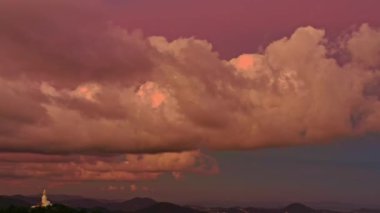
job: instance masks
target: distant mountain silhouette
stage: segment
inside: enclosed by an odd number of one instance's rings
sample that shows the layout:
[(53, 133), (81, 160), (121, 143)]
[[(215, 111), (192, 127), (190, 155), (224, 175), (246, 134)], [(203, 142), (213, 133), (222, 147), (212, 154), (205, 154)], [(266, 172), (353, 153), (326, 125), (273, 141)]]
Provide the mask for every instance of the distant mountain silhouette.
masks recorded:
[(6, 208), (12, 206), (29, 207), (30, 205), (30, 203), (20, 199), (15, 198), (8, 196), (0, 196), (0, 208)]
[(135, 213), (204, 213), (206, 212), (196, 210), (188, 207), (185, 207), (177, 205), (171, 203), (163, 202), (159, 202), (161, 203), (157, 203), (151, 206), (134, 212)]
[[(216, 207), (218, 208), (202, 209), (202, 210), (209, 213), (222, 213), (220, 212), (227, 213), (356, 213), (356, 211), (352, 212), (339, 212), (327, 210), (324, 210), (314, 209), (303, 204), (298, 203), (294, 203), (282, 208), (276, 208), (278, 209), (270, 208), (257, 208), (253, 207), (243, 208), (239, 207), (227, 208)], [(372, 212), (375, 213), (380, 213), (380, 212)], [(366, 213), (368, 212), (364, 212), (362, 213)]]
[(7, 196), (13, 199), (20, 200), (21, 200), (30, 204), (34, 204), (38, 202), (40, 202), (41, 198), (41, 195), (37, 196), (38, 195), (34, 196), (30, 196), (18, 195), (14, 195), (10, 196)]
[(380, 213), (380, 209), (369, 209), (364, 208), (356, 210), (352, 213)]
[(261, 208), (250, 207), (246, 208), (240, 208), (234, 207), (236, 208), (226, 211), (229, 213), (261, 213), (282, 213), (285, 212), (281, 209), (277, 209)]
[(137, 197), (123, 202), (121, 203), (115, 203), (111, 209), (115, 210), (115, 206), (117, 210), (132, 211), (136, 211), (142, 209), (147, 208), (157, 203), (155, 200), (148, 198), (143, 198)]
[(64, 205), (69, 206), (75, 208), (97, 208), (107, 206), (107, 203), (99, 201), (99, 200), (87, 198), (75, 198), (77, 199), (70, 198), (70, 199), (58, 201), (51, 199), (54, 202), (58, 202)]
[(316, 210), (309, 207), (305, 205), (298, 203), (294, 203), (289, 205), (284, 208), (284, 211), (288, 213), (313, 213), (317, 212)]
[(245, 208), (237, 207), (224, 208), (220, 207), (215, 207), (217, 208), (211, 208), (203, 211), (210, 213), (222, 213), (220, 212), (227, 213), (284, 213), (283, 209), (271, 209), (261, 208), (249, 207)]

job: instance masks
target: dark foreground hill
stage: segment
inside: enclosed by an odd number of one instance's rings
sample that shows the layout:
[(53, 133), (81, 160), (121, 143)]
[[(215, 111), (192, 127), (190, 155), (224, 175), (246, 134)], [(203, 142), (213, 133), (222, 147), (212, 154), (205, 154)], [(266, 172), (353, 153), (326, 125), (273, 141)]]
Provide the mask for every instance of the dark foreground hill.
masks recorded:
[(108, 212), (108, 210), (102, 209), (77, 209), (58, 204), (54, 204), (54, 205), (44, 208), (32, 208), (24, 206), (20, 206), (8, 205), (10, 206), (0, 208), (0, 213), (100, 213), (104, 212), (104, 213)]
[(182, 206), (165, 202), (157, 202), (149, 198), (134, 198), (130, 200), (119, 202), (107, 200), (90, 199), (77, 196), (71, 196), (63, 195), (59, 196), (55, 195), (49, 196), (54, 205), (48, 208), (39, 208), (31, 209), (30, 206), (37, 203), (39, 199), (37, 196), (28, 196), (16, 195), (14, 196), (0, 196), (0, 213), (380, 213), (380, 210), (372, 209), (360, 209), (352, 211), (342, 212), (327, 210), (316, 209), (297, 203), (291, 204), (283, 208), (258, 208), (252, 207), (244, 208), (238, 207), (224, 208), (220, 207), (210, 208)]
[[(103, 212), (107, 213), (110, 212), (114, 213), (125, 212), (131, 212), (149, 207), (149, 206), (158, 203), (152, 199), (148, 198), (141, 198), (137, 197), (130, 200), (119, 202), (108, 200), (85, 198), (78, 196), (56, 195), (52, 195), (48, 197), (52, 202), (72, 209), (71, 211), (77, 210), (81, 210), (81, 212), (91, 212), (95, 210), (98, 212)], [(19, 208), (23, 207), (29, 209), (29, 207), (39, 202), (38, 196), (31, 196), (15, 195), (13, 196), (0, 196), (0, 210), (9, 209), (10, 207), (15, 208)], [(53, 212), (53, 209), (49, 210)], [(62, 208), (59, 209), (62, 211)]]

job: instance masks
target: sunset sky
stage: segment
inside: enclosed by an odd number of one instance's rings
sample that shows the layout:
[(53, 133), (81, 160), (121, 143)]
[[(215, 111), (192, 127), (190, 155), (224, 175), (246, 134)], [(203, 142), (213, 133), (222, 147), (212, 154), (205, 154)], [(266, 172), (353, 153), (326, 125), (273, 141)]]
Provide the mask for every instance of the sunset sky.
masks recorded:
[(271, 204), (294, 202), (338, 202), (363, 205), (380, 204), (380, 198), (380, 25), (380, 0), (323, 0), (315, 1), (293, 0), (70, 0), (0, 0), (0, 194), (38, 194), (44, 187), (52, 194), (71, 194), (98, 198), (127, 199), (137, 196), (151, 197), (158, 200), (185, 203), (240, 205)]

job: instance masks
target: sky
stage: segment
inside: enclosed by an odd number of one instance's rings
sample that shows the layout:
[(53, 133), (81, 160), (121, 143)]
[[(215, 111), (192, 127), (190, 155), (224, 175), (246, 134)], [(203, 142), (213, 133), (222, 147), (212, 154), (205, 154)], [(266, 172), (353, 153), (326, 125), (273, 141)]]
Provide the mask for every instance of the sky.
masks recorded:
[(100, 0), (88, 1), (60, 0), (54, 1), (0, 0), (0, 172), (1, 194), (38, 194), (44, 187), (52, 194), (72, 194), (98, 198), (125, 199), (140, 196), (181, 203), (197, 203), (207, 205), (278, 205), (290, 202), (327, 203), (336, 202), (371, 206), (379, 203), (380, 189), (378, 182), (380, 175), (379, 139), (380, 123), (380, 28), (379, 0), (339, 0), (333, 1), (269, 0), (183, 0)]

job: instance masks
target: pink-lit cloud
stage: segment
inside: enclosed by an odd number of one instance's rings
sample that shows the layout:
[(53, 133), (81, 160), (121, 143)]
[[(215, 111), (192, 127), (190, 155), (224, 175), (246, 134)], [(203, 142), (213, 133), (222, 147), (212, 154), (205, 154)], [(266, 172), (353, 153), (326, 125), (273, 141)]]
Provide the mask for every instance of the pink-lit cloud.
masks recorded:
[(126, 189), (125, 186), (118, 186), (112, 185), (108, 185), (108, 186), (101, 188), (103, 190), (112, 192), (115, 191), (124, 191)]
[(254, 64), (255, 60), (255, 57), (251, 55), (247, 54), (242, 54), (244, 55), (240, 55), (238, 58), (234, 59), (231, 60), (231, 63), (233, 63), (237, 70), (240, 71), (246, 71), (252, 69), (253, 69)]
[[(152, 180), (156, 179), (165, 173), (177, 172), (190, 173), (194, 173), (204, 175), (209, 175), (216, 174), (219, 170), (215, 160), (197, 151), (187, 151), (189, 152), (173, 153), (147, 154), (132, 154), (102, 157), (100, 156), (81, 156), (83, 155), (67, 156), (17, 153), (1, 153), (0, 158), (1, 178), (22, 179), (39, 179), (50, 180), (55, 182), (88, 181), (100, 180), (101, 181), (129, 181)], [(14, 170), (15, 167), (19, 169)]]
[(135, 192), (139, 189), (138, 188), (136, 184), (131, 184), (130, 186), (130, 190), (131, 192)]

